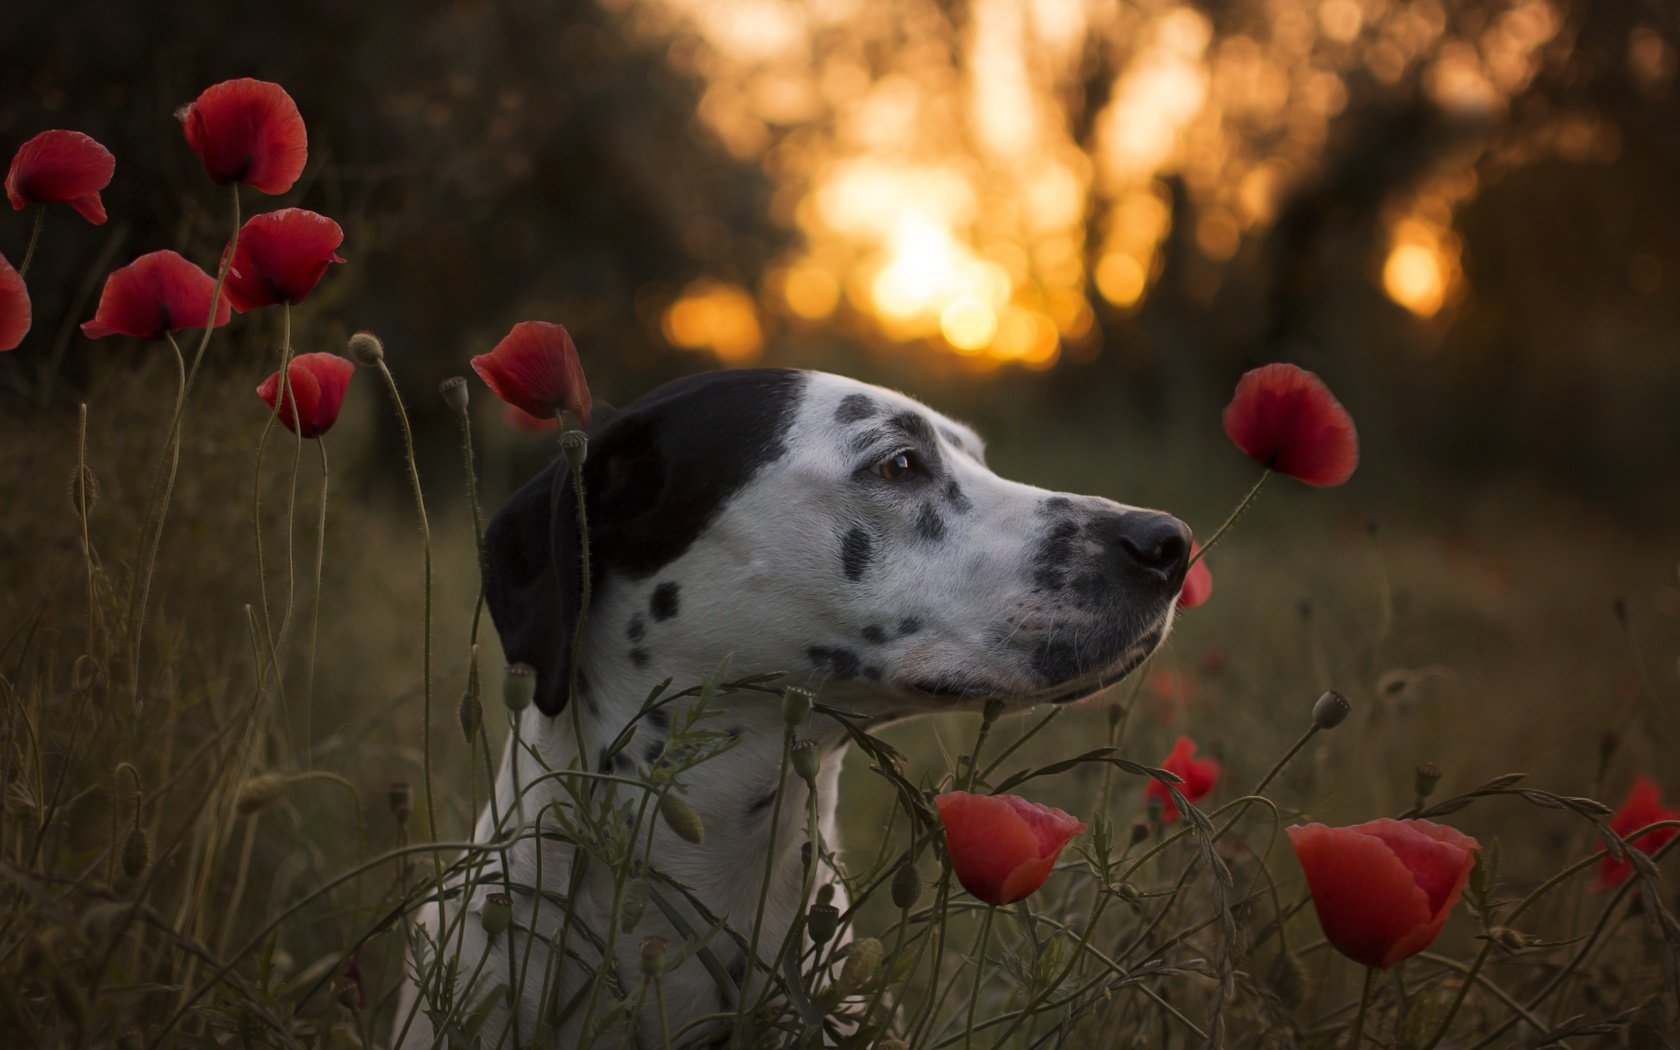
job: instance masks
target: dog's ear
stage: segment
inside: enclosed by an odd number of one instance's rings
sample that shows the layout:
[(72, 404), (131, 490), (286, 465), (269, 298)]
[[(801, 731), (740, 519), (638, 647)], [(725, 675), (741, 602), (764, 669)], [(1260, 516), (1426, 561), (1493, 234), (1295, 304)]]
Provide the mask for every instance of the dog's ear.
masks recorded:
[(581, 599), (581, 552), (576, 521), (577, 505), (566, 459), (559, 457), (521, 488), (492, 520), (485, 536), (483, 562), (485, 599), (509, 664), (524, 663), (536, 670), (535, 704), (547, 716), (559, 714), (568, 700), (571, 653)]

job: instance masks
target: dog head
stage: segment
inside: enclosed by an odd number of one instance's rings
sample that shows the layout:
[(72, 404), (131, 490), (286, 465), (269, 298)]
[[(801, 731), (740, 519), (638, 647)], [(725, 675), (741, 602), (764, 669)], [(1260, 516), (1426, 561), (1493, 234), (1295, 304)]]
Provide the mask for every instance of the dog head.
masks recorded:
[[(590, 681), (641, 679), (640, 689), (669, 674), (704, 673), (728, 653), (739, 672), (776, 671), (897, 711), (932, 709), (959, 700), (1065, 701), (1085, 696), (1120, 679), (1152, 651), (1169, 629), (1189, 555), (1190, 533), (1177, 518), (1095, 497), (1055, 493), (1002, 479), (988, 469), (975, 432), (897, 393), (829, 374), (767, 369), (710, 373), (672, 382), (595, 425), (582, 475), (588, 524), (591, 595), (580, 668)], [(509, 500), (485, 536), (486, 599), (508, 658), (538, 669), (537, 704), (551, 716), (564, 706), (584, 580), (574, 478), (559, 458)]]

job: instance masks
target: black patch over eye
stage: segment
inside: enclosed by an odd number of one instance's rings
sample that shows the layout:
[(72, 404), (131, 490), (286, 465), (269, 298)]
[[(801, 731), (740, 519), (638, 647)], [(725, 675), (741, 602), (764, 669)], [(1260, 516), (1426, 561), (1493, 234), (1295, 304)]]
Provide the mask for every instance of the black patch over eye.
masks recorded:
[(921, 465), (918, 456), (912, 450), (902, 450), (892, 454), (879, 462), (872, 468), (875, 473), (890, 482), (907, 481), (921, 472)]

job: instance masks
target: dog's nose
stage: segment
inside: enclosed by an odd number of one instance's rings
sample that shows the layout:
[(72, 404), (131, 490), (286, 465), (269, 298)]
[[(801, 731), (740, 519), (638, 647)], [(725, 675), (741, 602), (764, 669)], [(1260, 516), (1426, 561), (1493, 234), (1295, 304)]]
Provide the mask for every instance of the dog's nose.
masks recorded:
[(1186, 571), (1193, 537), (1188, 526), (1174, 516), (1153, 512), (1135, 512), (1116, 518), (1107, 537), (1111, 554), (1124, 576), (1139, 572), (1175, 588), (1181, 585)]

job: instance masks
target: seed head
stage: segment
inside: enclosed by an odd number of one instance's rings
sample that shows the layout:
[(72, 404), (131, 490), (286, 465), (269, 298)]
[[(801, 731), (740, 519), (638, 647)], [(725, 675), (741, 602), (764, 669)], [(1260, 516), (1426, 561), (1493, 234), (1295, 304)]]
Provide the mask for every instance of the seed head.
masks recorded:
[(985, 703), (983, 710), (983, 722), (989, 725), (997, 720), (1003, 712), (1005, 706), (1002, 700), (993, 698)]
[(439, 392), (446, 404), (456, 413), (462, 415), (466, 414), (469, 402), (469, 392), (465, 378), (460, 376), (452, 376), (442, 381), (439, 386)]
[(82, 465), (72, 469), (67, 480), (66, 494), (73, 514), (79, 517), (82, 512), (83, 491), (85, 487), (86, 508), (89, 515), (93, 511), (100, 495), (99, 479), (90, 466)]
[(673, 792), (667, 792), (659, 801), (659, 811), (667, 826), (683, 840), (696, 845), (703, 844), (705, 836), (704, 823), (699, 813), (684, 800)]
[(511, 898), (506, 893), (497, 892), (487, 895), (480, 912), (480, 922), (483, 929), (493, 937), (505, 930), (511, 924), (512, 916)]
[(810, 691), (799, 687), (790, 687), (783, 692), (782, 711), (785, 724), (790, 727), (796, 727), (804, 723), (811, 713), (815, 697)]
[(577, 429), (567, 429), (560, 436), (560, 448), (574, 474), (580, 472), (587, 457), (588, 438), (584, 431)]
[(361, 367), (376, 367), (384, 358), (382, 342), (370, 332), (360, 331), (350, 337), (347, 348), (349, 357)]
[(529, 707), (534, 697), (536, 686), (536, 671), (529, 664), (515, 663), (508, 666), (505, 673), (502, 692), (504, 704), (510, 712), (518, 713)]
[(831, 904), (814, 904), (807, 915), (807, 932), (813, 942), (820, 945), (829, 942), (837, 931), (839, 916), (838, 910)]
[(1415, 790), (1419, 800), (1427, 800), (1434, 791), (1442, 776), (1442, 772), (1438, 765), (1432, 762), (1424, 762), (1417, 767), (1415, 773)]
[(1316, 701), (1312, 711), (1312, 718), (1316, 726), (1322, 730), (1332, 729), (1341, 724), (1351, 711), (1351, 705), (1345, 696), (1334, 690), (1328, 690)]
[(793, 747), (791, 759), (794, 772), (808, 783), (813, 782), (820, 771), (821, 759), (817, 744), (812, 740), (801, 740)]
[(891, 898), (894, 904), (901, 909), (913, 908), (920, 898), (923, 890), (923, 882), (913, 862), (906, 858), (895, 873), (891, 883)]

